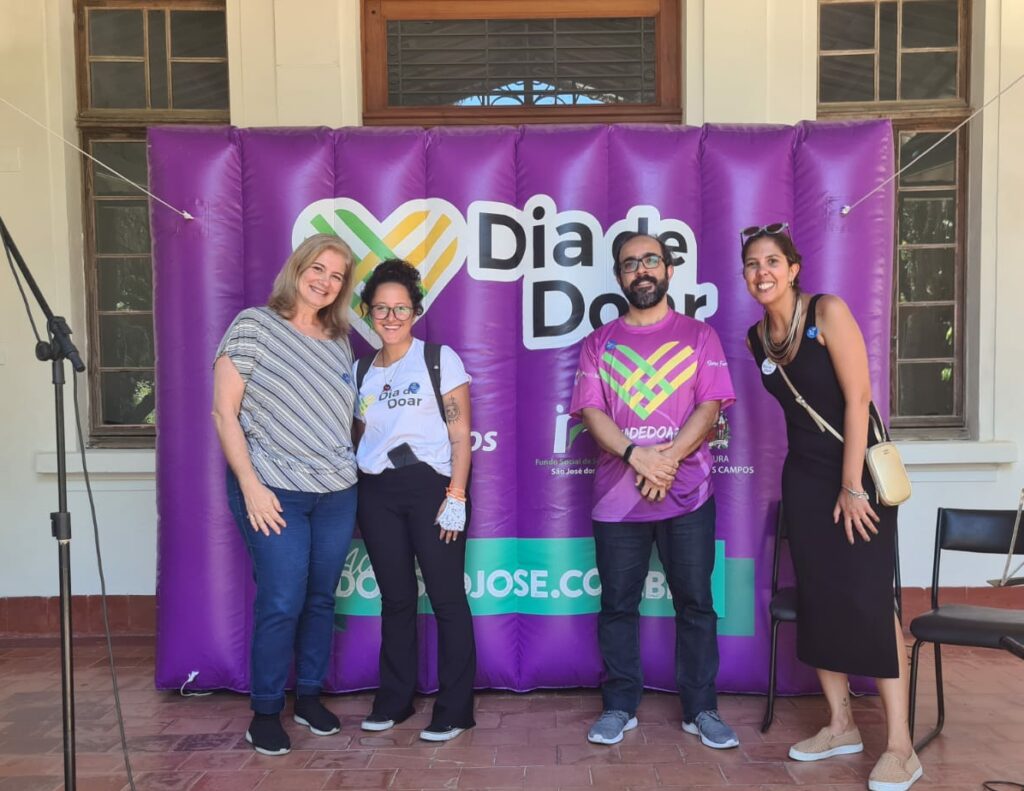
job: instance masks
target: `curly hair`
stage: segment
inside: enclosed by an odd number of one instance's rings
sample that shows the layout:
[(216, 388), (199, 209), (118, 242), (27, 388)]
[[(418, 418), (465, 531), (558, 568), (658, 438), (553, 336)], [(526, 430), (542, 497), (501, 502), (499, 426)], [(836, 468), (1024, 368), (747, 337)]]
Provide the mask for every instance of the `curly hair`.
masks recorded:
[(394, 283), (404, 286), (408, 292), (415, 316), (423, 314), (423, 300), (424, 292), (419, 271), (411, 264), (401, 259), (389, 259), (380, 263), (374, 270), (366, 282), (361, 293), (361, 311), (365, 316), (372, 305), (377, 287), (387, 283)]

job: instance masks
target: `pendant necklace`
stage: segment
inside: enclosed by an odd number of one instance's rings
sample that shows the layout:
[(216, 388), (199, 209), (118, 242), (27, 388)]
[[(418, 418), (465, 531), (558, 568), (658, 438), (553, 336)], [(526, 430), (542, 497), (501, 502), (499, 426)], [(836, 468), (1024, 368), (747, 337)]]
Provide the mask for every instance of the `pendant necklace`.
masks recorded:
[(766, 310), (761, 323), (762, 344), (769, 359), (778, 364), (787, 359), (795, 346), (803, 309), (801, 295), (797, 293), (793, 311), (786, 334), (782, 341), (777, 343), (772, 340), (768, 325), (768, 315)]
[[(384, 382), (382, 393), (389, 393), (392, 388), (391, 384), (395, 379), (400, 368), (409, 350), (405, 354), (391, 365), (381, 365)], [(381, 356), (382, 350), (380, 350), (375, 357), (375, 361), (379, 360), (383, 363)]]

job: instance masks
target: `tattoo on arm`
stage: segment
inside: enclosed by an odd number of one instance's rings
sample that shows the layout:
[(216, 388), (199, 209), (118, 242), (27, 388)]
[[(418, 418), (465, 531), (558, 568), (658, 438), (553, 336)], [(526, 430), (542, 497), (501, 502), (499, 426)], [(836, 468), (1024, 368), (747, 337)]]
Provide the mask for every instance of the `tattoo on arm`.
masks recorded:
[(445, 400), (445, 421), (450, 424), (457, 422), (461, 417), (461, 411), (453, 395)]

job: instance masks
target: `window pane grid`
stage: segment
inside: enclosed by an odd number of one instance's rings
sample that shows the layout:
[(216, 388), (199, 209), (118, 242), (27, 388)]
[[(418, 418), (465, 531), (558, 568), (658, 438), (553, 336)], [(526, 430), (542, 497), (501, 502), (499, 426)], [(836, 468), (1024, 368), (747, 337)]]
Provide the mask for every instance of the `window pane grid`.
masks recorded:
[[(451, 22), (389, 21), (387, 25), (388, 51), (387, 69), (389, 102), (396, 106), (427, 106), (432, 105), (483, 106), (501, 105), (654, 103), (655, 97), (654, 18), (624, 18), (620, 19), (466, 20)], [(502, 60), (515, 52), (515, 61)]]
[[(818, 102), (823, 106), (870, 102), (963, 99), (964, 83), (961, 56), (963, 34), (960, 24), (963, 0), (872, 0), (868, 2), (820, 0), (819, 35), (819, 77)], [(872, 78), (865, 81), (860, 74), (847, 75), (855, 64), (829, 60), (852, 56), (872, 57)], [(859, 89), (844, 84), (844, 80), (853, 82)], [(873, 28), (871, 36), (866, 35), (869, 27)], [(873, 91), (865, 90), (873, 84)]]
[[(132, 430), (149, 430), (155, 420), (152, 285), (149, 233), (148, 199), (132, 190), (122, 194), (96, 194), (100, 191), (120, 190), (119, 182), (108, 180), (106, 170), (89, 161), (86, 181), (89, 224), (87, 258), (91, 264), (89, 271), (92, 308), (92, 394), (94, 427), (117, 431)], [(115, 167), (134, 176), (145, 175), (139, 182), (148, 183), (145, 140), (98, 134), (88, 142), (87, 151), (104, 160), (113, 158)]]
[[(152, 110), (184, 109), (197, 110), (226, 110), (228, 106), (226, 39), (223, 43), (224, 56), (205, 54), (194, 55), (173, 54), (172, 19), (178, 13), (209, 16), (208, 22), (221, 22), (213, 28), (219, 34), (223, 32), (223, 12), (214, 10), (173, 11), (171, 6), (153, 8), (148, 6), (114, 11), (101, 8), (86, 8), (86, 26), (90, 34), (86, 35), (85, 65), (89, 74), (89, 109)], [(93, 53), (93, 27), (110, 14), (137, 15), (141, 32), (141, 55)], [(206, 64), (223, 67), (201, 71), (189, 70), (187, 81), (202, 83), (181, 94), (176, 103), (173, 87), (175, 66), (187, 69), (190, 64)], [(104, 91), (104, 84), (115, 78), (121, 81), (117, 88)], [(127, 65), (140, 63), (143, 69), (136, 75)], [(188, 43), (178, 40), (179, 48), (188, 48)], [(102, 73), (96, 64), (104, 64)], [(203, 46), (208, 48), (211, 42), (204, 42)], [(117, 19), (130, 19), (122, 15)]]
[[(144, 127), (158, 117), (161, 123), (227, 118), (227, 59), (224, 3), (217, 0), (76, 0), (76, 43), (80, 90), (79, 106), (83, 148), (139, 185), (149, 184)], [(155, 415), (155, 373), (151, 252), (148, 198), (95, 163), (83, 160), (86, 279), (89, 311), (89, 345), (91, 434), (94, 441), (114, 445), (138, 445), (152, 440)], [(178, 96), (173, 93), (173, 78), (182, 69), (194, 71), (179, 78)]]
[[(893, 287), (893, 339), (891, 370), (893, 424), (898, 427), (963, 427), (963, 311), (966, 129), (940, 143), (940, 138), (971, 112), (966, 95), (968, 0), (819, 0), (819, 116), (844, 118), (889, 116), (894, 122), (897, 167), (916, 159), (915, 163), (899, 177), (896, 190), (895, 257)], [(942, 119), (926, 121), (923, 111)]]
[(896, 133), (898, 168), (920, 156), (916, 164), (901, 175), (897, 189), (896, 299), (895, 304), (895, 342), (893, 371), (894, 415), (914, 417), (920, 422), (935, 421), (957, 422), (962, 416), (962, 370), (959, 362), (962, 348), (961, 239), (961, 175), (960, 132), (950, 138), (951, 143), (939, 142), (947, 130), (905, 129)]

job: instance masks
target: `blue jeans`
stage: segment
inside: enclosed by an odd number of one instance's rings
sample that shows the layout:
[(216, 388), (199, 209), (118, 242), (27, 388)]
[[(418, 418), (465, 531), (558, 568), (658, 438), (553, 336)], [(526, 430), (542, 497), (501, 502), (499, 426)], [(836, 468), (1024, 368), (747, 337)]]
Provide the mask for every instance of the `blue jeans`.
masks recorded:
[(662, 521), (633, 523), (593, 522), (597, 564), (601, 582), (601, 608), (598, 620), (598, 637), (605, 673), (602, 689), (604, 710), (622, 710), (631, 716), (635, 715), (642, 694), (643, 684), (639, 645), (639, 607), (648, 570), (652, 542), (656, 543), (672, 597), (676, 624), (675, 673), (685, 721), (691, 721), (702, 711), (717, 708), (715, 681), (719, 665), (717, 638), (717, 615), (713, 607), (711, 584), (715, 552), (715, 504), (712, 498), (694, 512)]
[(229, 471), (227, 477), (228, 503), (252, 559), (257, 590), (254, 608), (254, 625), (251, 652), (251, 709), (258, 714), (275, 714), (283, 709), (288, 672), (294, 652), (297, 695), (318, 695), (327, 670), (333, 637), (335, 594), (354, 529), (357, 495), (355, 486), (338, 492), (312, 493), (271, 488), (283, 508), (281, 515), (287, 524), (280, 533), (267, 536), (252, 528), (246, 516), (244, 500), (236, 477)]

